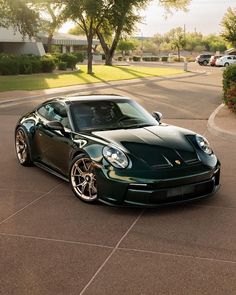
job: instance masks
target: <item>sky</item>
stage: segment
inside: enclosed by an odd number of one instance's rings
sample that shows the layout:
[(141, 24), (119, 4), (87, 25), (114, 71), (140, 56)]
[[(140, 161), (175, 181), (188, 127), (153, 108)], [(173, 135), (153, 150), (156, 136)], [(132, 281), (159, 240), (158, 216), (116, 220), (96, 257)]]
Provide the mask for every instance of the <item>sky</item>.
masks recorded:
[(138, 35), (148, 36), (152, 36), (157, 33), (161, 33), (162, 34), (167, 32), (171, 29), (180, 26), (186, 28), (186, 32), (193, 32), (195, 31), (200, 32), (205, 35), (212, 33), (220, 33), (220, 23), (228, 7), (236, 7), (236, 0), (192, 0), (187, 12), (179, 11), (173, 11), (173, 15), (168, 16), (165, 20), (164, 13), (164, 9), (159, 6), (157, 1), (153, 1), (148, 7), (142, 14), (144, 17), (144, 24), (139, 24), (138, 26), (139, 32), (135, 33)]
[[(179, 26), (184, 27), (185, 25), (186, 32), (193, 32), (195, 31), (200, 32), (204, 35), (207, 35), (213, 33), (219, 34), (221, 30), (220, 23), (223, 17), (226, 12), (228, 7), (236, 8), (236, 0), (192, 0), (188, 8), (188, 12), (178, 11), (173, 11), (173, 14), (165, 18), (164, 9), (157, 3), (160, 2), (156, 0), (151, 2), (145, 10), (141, 12), (143, 18), (143, 22), (137, 25), (137, 29), (134, 35), (141, 36), (150, 37), (158, 33), (163, 34), (167, 32), (171, 29)], [(70, 27), (71, 27), (71, 23), (67, 23), (69, 24), (64, 25), (60, 32), (67, 32)]]

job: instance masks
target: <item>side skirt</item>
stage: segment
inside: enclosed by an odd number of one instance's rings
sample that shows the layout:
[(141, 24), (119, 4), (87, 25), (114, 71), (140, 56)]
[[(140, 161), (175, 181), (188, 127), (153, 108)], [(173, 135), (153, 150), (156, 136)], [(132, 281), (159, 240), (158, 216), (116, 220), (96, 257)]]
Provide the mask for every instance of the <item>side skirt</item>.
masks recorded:
[(38, 162), (34, 162), (34, 165), (54, 175), (62, 179), (67, 182), (69, 182), (69, 178), (68, 180), (66, 177), (50, 168), (47, 166), (43, 164)]

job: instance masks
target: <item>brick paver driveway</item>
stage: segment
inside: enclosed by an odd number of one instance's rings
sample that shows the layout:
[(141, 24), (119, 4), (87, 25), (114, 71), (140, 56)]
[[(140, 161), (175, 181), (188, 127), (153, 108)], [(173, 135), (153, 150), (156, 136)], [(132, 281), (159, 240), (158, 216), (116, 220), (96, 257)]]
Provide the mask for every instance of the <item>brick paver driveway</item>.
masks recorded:
[(207, 118), (220, 102), (221, 90), (221, 70), (206, 68), (209, 74), (192, 77), (132, 84), (115, 87), (99, 91), (105, 93), (118, 93), (133, 97), (150, 110), (158, 110), (163, 112), (165, 121), (195, 130), (207, 136), (222, 162), (222, 187), (215, 197), (188, 205), (148, 210), (120, 208), (115, 208), (102, 205), (86, 205), (73, 197), (68, 184), (35, 167), (27, 168), (22, 167), (17, 163), (14, 152), (14, 126), (19, 115), (30, 109), (40, 101), (34, 101), (0, 108), (0, 237), (0, 294), (6, 295), (89, 294), (208, 294), (236, 294), (236, 178), (236, 144), (211, 135), (206, 128)]

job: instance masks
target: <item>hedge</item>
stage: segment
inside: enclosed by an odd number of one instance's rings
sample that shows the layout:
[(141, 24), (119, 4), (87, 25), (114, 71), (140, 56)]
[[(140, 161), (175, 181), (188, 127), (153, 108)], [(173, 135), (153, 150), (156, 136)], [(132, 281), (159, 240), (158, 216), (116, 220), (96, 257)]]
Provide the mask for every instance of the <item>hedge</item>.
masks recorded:
[(22, 74), (43, 73), (41, 72), (48, 73), (53, 72), (57, 66), (61, 70), (65, 70), (68, 68), (74, 69), (77, 63), (84, 61), (84, 54), (79, 52), (77, 53), (70, 53), (50, 55), (46, 55), (42, 57), (29, 54), (21, 55), (20, 56), (5, 54), (0, 54), (0, 75), (15, 75)]
[(223, 99), (224, 103), (228, 106), (229, 109), (236, 113), (236, 63), (235, 65), (231, 65), (224, 70), (223, 75)]
[(0, 57), (0, 75), (9, 75), (28, 74), (46, 72), (51, 72), (55, 69), (56, 65), (56, 59), (50, 56), (45, 56), (41, 57), (32, 55), (23, 55), (17, 56), (13, 55), (1, 54)]
[(67, 68), (74, 69), (75, 69), (77, 63), (79, 62), (83, 62), (84, 60), (84, 54), (79, 52), (76, 52), (72, 53), (54, 54), (53, 57), (57, 59), (58, 65), (63, 62), (67, 64)]
[(133, 56), (133, 61), (137, 61), (137, 62), (141, 61), (141, 56)]

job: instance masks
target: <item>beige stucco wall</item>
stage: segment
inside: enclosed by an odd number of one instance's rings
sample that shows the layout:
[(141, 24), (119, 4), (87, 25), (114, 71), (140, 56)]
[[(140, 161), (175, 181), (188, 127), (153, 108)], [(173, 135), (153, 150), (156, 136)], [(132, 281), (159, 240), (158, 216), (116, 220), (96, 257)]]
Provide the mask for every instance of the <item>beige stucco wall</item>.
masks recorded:
[(20, 33), (16, 31), (16, 32), (12, 29), (0, 28), (0, 51), (11, 54), (30, 54), (39, 55), (41, 56), (45, 54), (45, 51), (43, 46), (41, 42), (36, 42), (34, 38), (30, 39), (27, 37), (23, 38), (21, 34)]
[(10, 29), (2, 28), (0, 26), (0, 42), (31, 42), (35, 40), (32, 40), (32, 41), (27, 37), (26, 37), (23, 39), (22, 35), (17, 31), (12, 30), (14, 29), (8, 28)]

